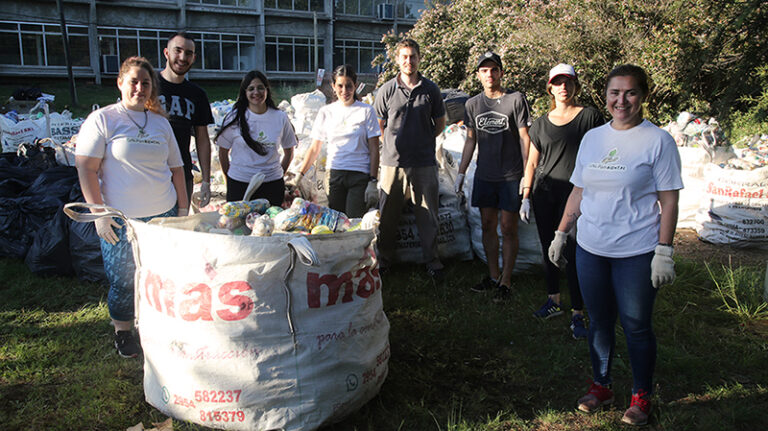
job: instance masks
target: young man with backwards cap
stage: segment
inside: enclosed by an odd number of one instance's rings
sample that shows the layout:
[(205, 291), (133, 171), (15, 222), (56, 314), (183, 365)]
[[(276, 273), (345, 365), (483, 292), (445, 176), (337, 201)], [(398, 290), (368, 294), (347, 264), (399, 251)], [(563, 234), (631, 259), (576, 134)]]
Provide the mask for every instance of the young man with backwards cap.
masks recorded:
[[(497, 289), (494, 301), (499, 302), (508, 298), (510, 293), (511, 275), (518, 252), (518, 213), (521, 201), (519, 196), (520, 184), (527, 158), (530, 141), (528, 133), (531, 122), (528, 104), (524, 94), (503, 89), (501, 83), (503, 72), (502, 61), (498, 54), (489, 51), (480, 56), (477, 63), (477, 76), (483, 87), (483, 92), (469, 99), (465, 105), (465, 124), (467, 128), (467, 137), (455, 185), (456, 193), (462, 192), (465, 175), (477, 145), (478, 150), (477, 163), (472, 190), (471, 205), (480, 209), (482, 229), (482, 240), (490, 274), (470, 289), (479, 292)], [(499, 269), (499, 240), (497, 232), (500, 217), (501, 222), (502, 244), (502, 265)]]

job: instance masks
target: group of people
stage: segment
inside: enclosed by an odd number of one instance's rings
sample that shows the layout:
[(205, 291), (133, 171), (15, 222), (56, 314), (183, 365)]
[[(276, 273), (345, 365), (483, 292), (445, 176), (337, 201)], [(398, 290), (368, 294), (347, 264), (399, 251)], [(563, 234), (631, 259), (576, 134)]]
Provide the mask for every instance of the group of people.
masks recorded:
[[(632, 400), (621, 421), (633, 425), (646, 425), (651, 407), (652, 379), (656, 356), (656, 343), (651, 318), (657, 288), (674, 280), (673, 241), (678, 212), (679, 190), (683, 188), (680, 159), (673, 137), (643, 118), (643, 105), (650, 92), (647, 73), (636, 65), (620, 65), (606, 76), (605, 99), (611, 119), (607, 124), (598, 110), (578, 104), (579, 79), (572, 65), (558, 64), (550, 70), (546, 89), (551, 98), (550, 111), (532, 123), (524, 94), (501, 88), (502, 58), (490, 51), (479, 57), (476, 71), (484, 91), (465, 102), (467, 137), (454, 189), (461, 193), (467, 169), (477, 147), (477, 164), (470, 204), (480, 209), (484, 250), (487, 257), (489, 274), (471, 289), (475, 291), (497, 290), (496, 299), (502, 300), (509, 296), (512, 272), (518, 251), (518, 218), (527, 224), (534, 215), (545, 260), (547, 300), (533, 315), (545, 319), (563, 314), (558, 283), (561, 268), (566, 272), (572, 308), (571, 329), (574, 338), (588, 338), (594, 380), (586, 395), (578, 400), (578, 409), (588, 413), (613, 402), (611, 368), (615, 345), (615, 323), (618, 316), (625, 333), (633, 376)], [(502, 265), (499, 269), (497, 227), (502, 233)], [(590, 324), (587, 330), (584, 318), (584, 306), (589, 310)]]
[[(533, 315), (545, 319), (564, 313), (559, 290), (559, 270), (565, 269), (572, 311), (571, 326), (573, 338), (588, 338), (594, 380), (587, 394), (577, 401), (579, 410), (590, 412), (612, 402), (611, 373), (617, 315), (625, 331), (634, 380), (631, 403), (622, 420), (638, 426), (648, 421), (656, 345), (650, 319), (657, 288), (675, 279), (672, 240), (677, 218), (678, 191), (682, 188), (680, 160), (673, 138), (643, 118), (643, 104), (649, 93), (648, 77), (640, 67), (621, 65), (606, 75), (606, 107), (612, 118), (607, 124), (598, 110), (578, 104), (579, 79), (572, 65), (559, 64), (550, 71), (546, 87), (551, 99), (550, 112), (533, 122), (525, 94), (502, 88), (503, 66), (499, 55), (488, 51), (477, 60), (476, 73), (484, 91), (465, 102), (466, 141), (454, 189), (462, 194), (466, 172), (477, 149), (477, 163), (470, 204), (480, 210), (488, 273), (472, 291), (495, 291), (494, 301), (503, 302), (511, 295), (512, 273), (518, 251), (518, 218), (526, 223), (535, 217), (545, 261), (547, 300)], [(373, 107), (358, 101), (356, 72), (347, 64), (333, 70), (332, 85), (336, 100), (320, 109), (311, 133), (312, 142), (296, 175), (287, 181), (295, 185), (315, 161), (322, 145), (327, 145), (329, 207), (357, 218), (377, 202), (381, 213), (378, 252), (380, 269), (384, 274), (394, 263), (398, 221), (406, 198), (413, 204), (426, 272), (439, 282), (445, 268), (438, 255), (438, 169), (435, 153), (436, 138), (445, 128), (445, 110), (439, 87), (419, 72), (420, 48), (414, 40), (404, 39), (395, 47), (398, 75), (380, 86)], [(188, 215), (193, 182), (189, 138), (194, 135), (202, 178), (198, 205), (205, 206), (210, 198), (210, 143), (206, 126), (214, 121), (205, 91), (184, 77), (196, 59), (195, 42), (182, 31), (170, 38), (164, 51), (166, 67), (158, 74), (144, 57), (131, 57), (123, 62), (117, 81), (122, 100), (90, 114), (79, 131), (76, 161), (85, 201), (117, 208), (128, 217), (146, 221), (155, 217)], [(272, 205), (281, 205), (285, 199), (286, 173), (298, 141), (288, 118), (274, 103), (268, 78), (259, 71), (250, 71), (241, 81), (237, 100), (214, 139), (227, 183), (227, 201), (242, 200), (254, 176), (262, 180), (251, 197), (268, 199)], [(142, 350), (132, 330), (134, 264), (123, 221), (102, 216), (96, 223), (109, 284), (108, 307), (115, 330), (115, 345), (120, 356), (136, 357)], [(589, 330), (585, 323), (584, 308), (589, 309)], [(497, 228), (501, 233), (501, 266)]]

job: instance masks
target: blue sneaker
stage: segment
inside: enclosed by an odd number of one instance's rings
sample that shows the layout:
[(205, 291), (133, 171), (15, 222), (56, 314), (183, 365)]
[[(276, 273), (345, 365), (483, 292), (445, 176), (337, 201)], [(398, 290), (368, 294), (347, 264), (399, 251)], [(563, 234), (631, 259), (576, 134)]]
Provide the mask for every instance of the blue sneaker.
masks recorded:
[(576, 314), (572, 316), (572, 319), (570, 327), (572, 331), (572, 335), (574, 339), (586, 339), (588, 335), (588, 330), (585, 325), (583, 315)]
[(555, 303), (551, 298), (548, 298), (546, 303), (538, 310), (533, 313), (534, 317), (540, 317), (538, 318), (548, 319), (563, 314), (559, 304)]

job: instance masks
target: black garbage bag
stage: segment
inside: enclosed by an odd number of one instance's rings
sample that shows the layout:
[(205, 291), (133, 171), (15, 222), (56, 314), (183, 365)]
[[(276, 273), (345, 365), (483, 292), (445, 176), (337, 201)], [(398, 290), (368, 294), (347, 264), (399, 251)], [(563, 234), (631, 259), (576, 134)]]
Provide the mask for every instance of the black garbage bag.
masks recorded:
[(442, 97), (443, 97), (446, 110), (447, 124), (448, 125), (464, 120), (465, 110), (465, 103), (469, 98), (469, 94), (457, 89), (448, 89), (441, 92)]
[(25, 263), (32, 272), (39, 275), (55, 275), (70, 276), (75, 274), (71, 261), (69, 238), (69, 218), (59, 209), (52, 220), (47, 223), (37, 232), (26, 256)]
[(0, 256), (16, 258), (24, 258), (31, 243), (31, 237), (24, 235), (24, 215), (19, 202), (19, 198), (0, 198)]
[(55, 155), (55, 151), (52, 147), (43, 146), (37, 143), (21, 143), (17, 151), (20, 160), (20, 166), (34, 169), (45, 170), (58, 166)]
[[(99, 238), (93, 222), (76, 222), (70, 219), (69, 222), (69, 248), (72, 266), (75, 273), (81, 280), (96, 282), (105, 282), (107, 281), (102, 258)], [(84, 200), (79, 183), (75, 183), (71, 189), (69, 197), (69, 202), (84, 202)]]

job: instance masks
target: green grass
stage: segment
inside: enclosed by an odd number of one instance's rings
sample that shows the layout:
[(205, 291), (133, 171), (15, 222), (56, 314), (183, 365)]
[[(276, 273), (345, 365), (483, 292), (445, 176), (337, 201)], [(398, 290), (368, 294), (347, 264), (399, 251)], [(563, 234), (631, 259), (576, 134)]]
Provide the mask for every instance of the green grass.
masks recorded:
[[(378, 430), (500, 431), (505, 430), (623, 430), (619, 419), (629, 401), (631, 374), (620, 328), (613, 370), (616, 407), (590, 416), (575, 412), (575, 401), (587, 388), (591, 373), (586, 342), (572, 340), (565, 316), (541, 323), (530, 314), (545, 299), (543, 279), (538, 274), (515, 277), (513, 298), (507, 304), (495, 306), (488, 295), (467, 291), (486, 270), (480, 262), (450, 262), (445, 286), (434, 286), (419, 266), (399, 266), (384, 278), (384, 307), (391, 324), (389, 374), (378, 396), (343, 422), (329, 427), (327, 431)], [(41, 278), (30, 274), (21, 261), (0, 258), (0, 428), (7, 430), (121, 430), (138, 423), (159, 422), (166, 418), (145, 402), (142, 387), (142, 361), (117, 358), (111, 343), (105, 287), (68, 278)], [(763, 430), (768, 426), (768, 320), (729, 313), (715, 285), (725, 286), (733, 276), (728, 268), (709, 268), (687, 261), (678, 261), (676, 283), (659, 291), (654, 318), (659, 347), (652, 423), (647, 430)], [(744, 267), (734, 270), (756, 279), (763, 277), (762, 268)], [(201, 430), (206, 428), (176, 421), (176, 430)]]
[[(115, 81), (111, 79), (102, 81), (102, 85), (96, 85), (92, 81), (78, 80), (76, 84), (79, 106), (73, 108), (68, 81), (57, 79), (22, 81), (15, 79), (0, 83), (0, 105), (4, 104), (17, 88), (24, 88), (32, 86), (38, 87), (45, 93), (52, 94), (56, 96), (53, 106), (53, 111), (60, 112), (67, 108), (77, 117), (85, 117), (90, 111), (93, 104), (104, 106), (115, 102), (120, 95)], [(228, 99), (236, 99), (239, 91), (239, 81), (194, 81), (205, 89), (211, 102)], [(315, 90), (314, 82), (279, 82), (273, 82), (273, 99), (277, 105), (282, 100), (289, 100), (295, 94)]]

